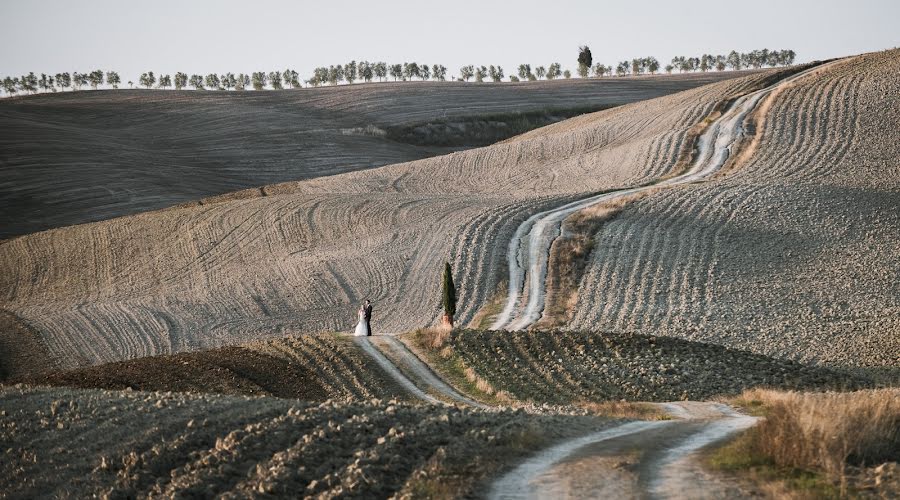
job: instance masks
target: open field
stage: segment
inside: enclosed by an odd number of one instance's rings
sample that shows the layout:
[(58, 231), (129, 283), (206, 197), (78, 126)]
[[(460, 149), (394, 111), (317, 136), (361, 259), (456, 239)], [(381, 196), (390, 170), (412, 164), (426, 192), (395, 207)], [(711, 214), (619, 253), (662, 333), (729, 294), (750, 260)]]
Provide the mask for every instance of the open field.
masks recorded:
[[(764, 72), (571, 119), (489, 146), (406, 163), (233, 193), (205, 203), (23, 236), (0, 244), (0, 305), (40, 334), (50, 355), (61, 368), (222, 346), (285, 333), (350, 330), (356, 305), (365, 297), (375, 300), (375, 332), (402, 332), (433, 323), (439, 315), (438, 278), (444, 259), (453, 263), (460, 295), (457, 320), (466, 324), (506, 279), (506, 246), (519, 224), (538, 210), (608, 190), (645, 184), (673, 174), (689, 132), (723, 102), (761, 86), (774, 72)], [(898, 112), (893, 102), (900, 50), (852, 57), (813, 73), (775, 95), (772, 104), (754, 117), (757, 130), (741, 164), (726, 165), (726, 174), (710, 182), (674, 187), (634, 202), (601, 227), (578, 290), (578, 299), (569, 328), (580, 330), (633, 331), (695, 339), (785, 359), (840, 366), (891, 367), (898, 366), (898, 253)]]
[(900, 109), (896, 104), (900, 83), (893, 77), (900, 68), (900, 50), (855, 57), (781, 92), (759, 120), (756, 143), (746, 159), (718, 179), (702, 184), (678, 187), (638, 200), (605, 225), (594, 241), (593, 261), (587, 266), (571, 328), (638, 331), (724, 344), (776, 356), (785, 356), (815, 363), (900, 367), (900, 249), (896, 237), (900, 232)]
[(501, 138), (581, 112), (639, 101), (746, 74), (750, 71), (591, 80), (563, 80), (513, 84), (431, 83), (414, 82), (371, 84), (310, 89), (256, 92), (110, 90), (0, 99), (0, 238), (162, 208), (227, 192), (285, 181), (311, 178), (423, 158), (475, 145), (485, 145), (484, 138)]
[(383, 332), (402, 331), (430, 323), (437, 315), (436, 271), (448, 256), (456, 270), (461, 300), (460, 319), (470, 319), (501, 279), (505, 242), (520, 221), (537, 208), (577, 196), (661, 176), (674, 164), (681, 138), (723, 97), (755, 83), (760, 76), (750, 76), (584, 116), (546, 129), (546, 133), (441, 157), (330, 177), (266, 187), (263, 197), (258, 189), (239, 192), (209, 204), (148, 213), (91, 224), (62, 228), (17, 238), (0, 244), (2, 306), (41, 333), (50, 352), (63, 368), (220, 346), (291, 331), (337, 331), (351, 328), (355, 304), (367, 297), (375, 300), (376, 329)]
[(118, 497), (221, 496), (231, 498), (308, 495), (323, 498), (386, 498), (395, 493), (420, 498), (428, 494), (445, 497), (471, 495), (485, 480), (534, 449), (577, 434), (601, 429), (614, 422), (593, 417), (529, 415), (521, 411), (484, 412), (454, 407), (418, 406), (380, 400), (352, 403), (312, 403), (268, 397), (245, 397), (167, 393), (32, 388), (18, 386), (0, 389), (0, 440), (4, 447), (4, 459), (0, 461), (0, 495), (14, 498), (55, 496), (86, 497), (112, 494)]
[[(427, 354), (427, 358), (457, 358), (460, 372), (470, 370), (493, 393), (501, 393), (511, 400), (558, 404), (573, 404), (612, 400), (646, 401), (704, 400), (723, 395), (735, 395), (750, 387), (770, 387), (796, 389), (853, 388), (869, 384), (865, 379), (825, 369), (707, 344), (672, 338), (608, 332), (550, 331), (531, 330), (499, 334), (489, 331), (459, 330), (451, 333), (437, 342), (431, 342), (435, 333), (423, 332), (406, 340)], [(440, 361), (431, 363), (440, 367)]]
[(22, 382), (33, 385), (48, 385), (78, 388), (127, 389), (151, 391), (197, 392), (255, 396), (266, 395), (311, 401), (385, 399), (409, 399), (409, 395), (378, 368), (370, 358), (356, 348), (351, 339), (322, 334), (295, 336), (210, 350), (142, 358), (58, 372), (16, 377), (10, 383)]

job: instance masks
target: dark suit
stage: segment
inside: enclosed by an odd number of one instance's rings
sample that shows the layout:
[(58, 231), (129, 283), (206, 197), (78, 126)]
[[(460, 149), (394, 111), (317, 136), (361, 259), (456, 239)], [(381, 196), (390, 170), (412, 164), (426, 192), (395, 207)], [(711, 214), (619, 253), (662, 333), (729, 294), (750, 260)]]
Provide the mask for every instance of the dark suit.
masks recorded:
[(372, 309), (373, 309), (371, 304), (364, 306), (364, 316), (366, 323), (368, 331), (368, 335), (371, 336), (372, 334), (371, 323)]

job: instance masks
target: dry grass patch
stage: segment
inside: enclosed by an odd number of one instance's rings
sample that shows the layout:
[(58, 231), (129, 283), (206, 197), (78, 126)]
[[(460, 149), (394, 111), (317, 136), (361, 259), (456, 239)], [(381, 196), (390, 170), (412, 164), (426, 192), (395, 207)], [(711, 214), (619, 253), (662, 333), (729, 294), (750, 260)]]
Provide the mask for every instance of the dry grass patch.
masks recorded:
[(887, 497), (900, 492), (900, 477), (890, 475), (900, 457), (900, 389), (881, 389), (850, 392), (789, 392), (755, 389), (743, 393), (735, 402), (765, 415), (765, 419), (756, 427), (738, 439), (712, 453), (708, 462), (717, 468), (745, 473), (774, 491), (786, 491), (799, 497), (845, 497), (870, 492)]
[(494, 405), (509, 404), (515, 401), (504, 391), (499, 391), (486, 379), (482, 377), (459, 356), (448, 342), (453, 332), (450, 328), (422, 328), (399, 338), (448, 383), (458, 391), (478, 401)]
[(577, 291), (594, 247), (594, 238), (601, 229), (603, 224), (611, 220), (623, 210), (626, 205), (651, 194), (652, 190), (621, 197), (592, 206), (575, 213), (564, 221), (561, 236), (554, 241), (550, 250), (550, 263), (548, 267), (546, 300), (544, 314), (536, 326), (540, 328), (550, 328), (562, 326), (572, 318), (578, 299)]
[(505, 280), (499, 283), (495, 292), (478, 311), (469, 323), (469, 327), (475, 329), (488, 329), (498, 315), (502, 312), (508, 292), (508, 281)]
[(605, 402), (588, 402), (576, 403), (575, 406), (582, 408), (593, 414), (616, 418), (646, 420), (672, 420), (671, 416), (657, 405), (649, 403), (618, 401), (607, 401)]

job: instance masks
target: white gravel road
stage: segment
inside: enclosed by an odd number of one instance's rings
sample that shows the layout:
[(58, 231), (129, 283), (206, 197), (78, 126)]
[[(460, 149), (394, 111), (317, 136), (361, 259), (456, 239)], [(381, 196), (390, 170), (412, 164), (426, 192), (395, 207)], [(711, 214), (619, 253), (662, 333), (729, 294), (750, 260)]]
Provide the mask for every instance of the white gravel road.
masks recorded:
[(780, 81), (770, 86), (747, 94), (735, 100), (721, 116), (711, 123), (698, 139), (696, 159), (687, 171), (677, 176), (640, 187), (617, 190), (576, 201), (533, 215), (518, 227), (508, 247), (507, 260), (509, 271), (509, 287), (504, 309), (492, 324), (491, 329), (517, 330), (526, 328), (541, 319), (545, 304), (547, 270), (551, 246), (556, 238), (560, 236), (563, 221), (574, 213), (598, 204), (624, 198), (643, 191), (703, 181), (715, 175), (733, 155), (739, 143), (745, 135), (745, 119), (763, 100), (779, 87), (790, 85), (813, 72), (820, 71), (822, 67), (816, 66)]

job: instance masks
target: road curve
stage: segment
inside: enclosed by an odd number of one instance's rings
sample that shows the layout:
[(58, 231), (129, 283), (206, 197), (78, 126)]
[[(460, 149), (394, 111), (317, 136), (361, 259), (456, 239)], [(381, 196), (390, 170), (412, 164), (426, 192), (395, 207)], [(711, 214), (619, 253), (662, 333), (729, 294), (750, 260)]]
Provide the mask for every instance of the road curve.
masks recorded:
[(790, 84), (823, 66), (815, 66), (779, 81), (772, 85), (737, 98), (718, 119), (714, 120), (700, 136), (697, 143), (698, 152), (692, 165), (682, 174), (653, 184), (599, 194), (533, 215), (518, 227), (508, 246), (507, 258), (509, 281), (508, 292), (504, 308), (491, 326), (492, 330), (518, 330), (527, 328), (541, 318), (544, 310), (546, 277), (551, 245), (560, 234), (563, 221), (573, 213), (597, 204), (623, 198), (642, 191), (674, 186), (706, 180), (722, 168), (735, 151), (738, 144), (745, 136), (744, 120), (764, 99), (781, 86)]
[[(512, 500), (546, 498), (644, 497), (653, 498), (720, 498), (742, 496), (740, 491), (708, 474), (696, 460), (695, 453), (703, 447), (726, 438), (734, 433), (752, 426), (756, 419), (735, 412), (726, 406), (718, 403), (679, 402), (662, 405), (677, 420), (659, 421), (635, 421), (564, 442), (540, 452), (492, 483), (487, 497), (493, 500)], [(637, 455), (637, 463), (627, 464), (628, 457)], [(620, 473), (622, 467), (636, 472)]]

